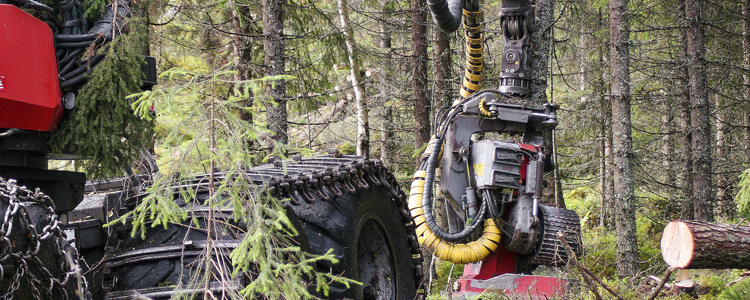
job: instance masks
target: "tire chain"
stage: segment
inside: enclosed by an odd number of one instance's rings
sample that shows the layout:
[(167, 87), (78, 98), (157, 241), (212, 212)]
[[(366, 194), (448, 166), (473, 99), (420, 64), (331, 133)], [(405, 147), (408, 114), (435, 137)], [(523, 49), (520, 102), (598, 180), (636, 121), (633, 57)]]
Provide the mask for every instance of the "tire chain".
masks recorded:
[[(262, 187), (262, 192), (278, 199), (290, 199), (283, 204), (295, 206), (316, 201), (328, 201), (345, 194), (353, 194), (360, 190), (365, 190), (373, 186), (379, 186), (386, 189), (397, 206), (400, 218), (405, 227), (408, 238), (407, 243), (412, 254), (412, 266), (415, 277), (417, 295), (416, 299), (424, 299), (422, 284), (424, 273), (422, 265), (423, 259), (415, 231), (415, 226), (408, 210), (407, 196), (400, 188), (395, 176), (378, 160), (358, 156), (342, 155), (336, 153), (330, 156), (318, 156), (306, 157), (294, 156), (292, 160), (283, 161), (270, 158), (268, 164), (251, 168), (245, 171), (244, 176), (255, 184)], [(193, 177), (190, 182), (181, 182), (181, 186), (192, 186), (199, 189), (208, 184), (206, 179), (208, 175)], [(220, 172), (214, 174), (215, 179), (222, 180), (226, 174)], [(129, 201), (126, 206), (131, 207), (136, 204)], [(136, 195), (135, 199), (141, 198)]]
[[(0, 203), (7, 206), (0, 216), (1, 223), (0, 228), (0, 279), (5, 278), (5, 266), (11, 265), (15, 266), (15, 272), (7, 290), (1, 295), (2, 299), (12, 299), (16, 291), (23, 288), (32, 290), (35, 299), (49, 299), (54, 295), (60, 295), (64, 300), (69, 298), (64, 286), (68, 284), (68, 280), (77, 280), (76, 295), (79, 299), (84, 299), (86, 295), (86, 282), (82, 275), (81, 270), (74, 258), (78, 257), (75, 248), (66, 246), (66, 240), (60, 227), (60, 223), (54, 210), (55, 206), (51, 198), (42, 192), (38, 188), (33, 191), (24, 186), (19, 186), (15, 179), (5, 179), (0, 176)], [(40, 259), (38, 255), (42, 242), (53, 238), (52, 244), (56, 257), (62, 257), (59, 267), (62, 271), (56, 276), (48, 269)], [(23, 251), (13, 251), (13, 245), (10, 238), (14, 232), (13, 221), (17, 220), (26, 231), (29, 246)], [(27, 206), (33, 204), (40, 204), (46, 211), (49, 223), (43, 227), (41, 233), (37, 231)], [(22, 287), (20, 281), (24, 278), (32, 283), (30, 287)], [(30, 267), (40, 270), (41, 275), (31, 271)], [(52, 294), (56, 289), (57, 293)]]

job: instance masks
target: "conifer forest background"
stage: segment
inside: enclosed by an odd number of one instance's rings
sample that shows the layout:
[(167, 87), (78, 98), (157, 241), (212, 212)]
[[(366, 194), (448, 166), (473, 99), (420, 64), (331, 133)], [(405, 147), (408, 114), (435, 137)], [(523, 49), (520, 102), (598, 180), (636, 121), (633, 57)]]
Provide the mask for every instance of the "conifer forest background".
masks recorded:
[[(582, 219), (584, 249), (583, 264), (629, 299), (642, 299), (650, 275), (661, 276), (667, 268), (658, 253), (661, 229), (673, 218), (748, 224), (750, 215), (750, 115), (750, 0), (535, 0), (538, 20), (535, 32), (541, 39), (531, 48), (549, 59), (534, 64), (537, 91), (528, 104), (557, 103), (560, 122), (554, 133), (557, 185), (558, 203), (576, 211)], [(436, 28), (423, 0), (141, 0), (131, 2), (145, 29), (141, 42), (157, 60), (160, 84), (153, 90), (130, 98), (136, 111), (153, 120), (154, 152), (161, 170), (179, 167), (201, 173), (214, 166), (206, 163), (206, 153), (238, 146), (249, 150), (243, 160), (259, 165), (269, 156), (324, 154), (328, 149), (380, 159), (407, 188), (417, 158), (429, 139), (437, 111), (458, 98), (466, 54), (463, 31), (447, 34)], [(485, 67), (484, 88), (497, 88), (502, 49), (502, 34), (498, 23), (501, 0), (482, 1)], [(675, 299), (732, 297), (733, 290), (725, 284), (742, 276), (740, 271), (696, 271), (692, 277), (701, 288), (691, 295), (672, 295)], [(451, 266), (438, 262), (432, 275), (438, 290), (445, 288)], [(207, 116), (207, 98), (226, 107), (226, 117)], [(227, 123), (220, 135), (208, 134), (201, 120)], [(455, 279), (460, 268), (449, 274)]]

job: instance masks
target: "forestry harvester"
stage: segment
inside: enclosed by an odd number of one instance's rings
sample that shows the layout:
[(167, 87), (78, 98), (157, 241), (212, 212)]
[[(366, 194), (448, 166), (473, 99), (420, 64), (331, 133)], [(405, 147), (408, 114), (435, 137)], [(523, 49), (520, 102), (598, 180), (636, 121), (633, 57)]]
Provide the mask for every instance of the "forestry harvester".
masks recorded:
[[(465, 30), (466, 50), (466, 68), (460, 92), (461, 98), (439, 115), (435, 131), (422, 156), (411, 186), (409, 204), (419, 243), (442, 260), (465, 265), (463, 276), (455, 284), (452, 297), (463, 299), (485, 293), (502, 293), (518, 295), (523, 298), (544, 299), (565, 294), (567, 285), (564, 279), (524, 274), (541, 265), (559, 266), (566, 264), (568, 255), (557, 233), (561, 234), (575, 253), (581, 249), (579, 217), (574, 211), (558, 207), (540, 205), (543, 188), (543, 172), (552, 167), (544, 139), (558, 123), (556, 105), (547, 103), (538, 107), (527, 105), (525, 99), (530, 93), (531, 72), (529, 56), (534, 20), (534, 8), (528, 0), (503, 0), (500, 14), (503, 42), (503, 50), (499, 86), (496, 90), (480, 90), (483, 67), (483, 37), (477, 0), (427, 0), (428, 5), (441, 31), (452, 32), (463, 26)], [(442, 225), (436, 219), (435, 204), (443, 200), (445, 220)], [(436, 197), (439, 189), (443, 197)]]
[[(287, 200), (287, 214), (301, 233), (295, 240), (304, 251), (320, 255), (332, 250), (339, 263), (319, 262), (318, 270), (346, 276), (363, 284), (349, 286), (331, 284), (329, 299), (409, 299), (423, 297), (423, 261), (420, 244), (441, 259), (465, 265), (464, 276), (458, 280), (452, 297), (466, 297), (486, 292), (511, 293), (538, 299), (563, 294), (567, 286), (563, 279), (526, 275), (538, 265), (564, 265), (567, 256), (556, 234), (561, 231), (575, 252), (580, 249), (579, 217), (571, 210), (541, 205), (543, 172), (550, 167), (543, 133), (558, 124), (554, 105), (533, 106), (514, 104), (529, 94), (530, 78), (528, 52), (533, 12), (527, 0), (504, 0), (501, 18), (504, 41), (503, 69), (498, 90), (479, 90), (483, 64), (479, 6), (477, 0), (428, 0), (433, 15), (442, 30), (455, 31), (462, 23), (466, 31), (467, 67), (459, 101), (442, 111), (436, 129), (415, 173), (408, 198), (392, 175), (378, 160), (332, 153), (327, 156), (300, 157), (247, 169), (243, 177), (257, 185), (257, 193)], [(0, 0), (0, 291), (6, 299), (164, 299), (187, 294), (201, 298), (209, 293), (219, 297), (248, 284), (256, 274), (241, 274), (229, 281), (192, 285), (190, 279), (197, 271), (194, 262), (203, 252), (208, 237), (219, 240), (216, 261), (227, 262), (229, 253), (240, 245), (246, 226), (233, 218), (231, 208), (210, 208), (202, 204), (209, 194), (209, 185), (225, 174), (197, 175), (172, 187), (173, 202), (191, 214), (184, 223), (146, 228), (143, 236), (131, 236), (129, 224), (102, 227), (132, 209), (145, 197), (150, 174), (143, 174), (87, 185), (85, 173), (48, 169), (49, 152), (48, 139), (65, 115), (76, 108), (76, 98), (91, 73), (106, 57), (89, 53), (124, 32), (121, 21), (130, 17), (128, 0), (114, 1), (96, 21), (84, 18), (81, 0), (63, 0), (51, 6), (32, 0)], [(155, 59), (147, 57), (142, 60), (144, 90), (156, 84)], [(208, 217), (225, 217), (227, 226), (206, 227)], [(436, 214), (446, 215), (445, 222), (436, 220)]]

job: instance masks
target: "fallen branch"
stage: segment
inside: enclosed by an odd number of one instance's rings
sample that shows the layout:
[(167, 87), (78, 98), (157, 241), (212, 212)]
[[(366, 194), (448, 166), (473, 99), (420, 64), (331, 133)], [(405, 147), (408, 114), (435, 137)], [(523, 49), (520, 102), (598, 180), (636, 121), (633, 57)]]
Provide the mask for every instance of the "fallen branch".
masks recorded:
[[(576, 255), (567, 241), (564, 236), (563, 232), (557, 232), (558, 237), (565, 248), (569, 258), (573, 260), (576, 264), (577, 268), (585, 274), (589, 276), (593, 279), (613, 296), (619, 300), (624, 300), (622, 297), (609, 287), (597, 277), (578, 260)], [(590, 283), (590, 287), (597, 297), (597, 299), (601, 299), (601, 298), (596, 291), (596, 288)], [(583, 276), (587, 283), (589, 282), (586, 276)]]
[(750, 275), (750, 271), (746, 271), (741, 274), (740, 274), (738, 278), (731, 282), (727, 284), (728, 287), (733, 285), (737, 283), (745, 278)]
[(669, 279), (669, 278), (674, 271), (676, 269), (672, 268), (669, 268), (666, 272), (664, 276), (659, 283), (656, 288), (652, 291), (651, 295), (646, 299), (651, 300), (655, 299), (659, 292), (664, 286), (665, 284)]

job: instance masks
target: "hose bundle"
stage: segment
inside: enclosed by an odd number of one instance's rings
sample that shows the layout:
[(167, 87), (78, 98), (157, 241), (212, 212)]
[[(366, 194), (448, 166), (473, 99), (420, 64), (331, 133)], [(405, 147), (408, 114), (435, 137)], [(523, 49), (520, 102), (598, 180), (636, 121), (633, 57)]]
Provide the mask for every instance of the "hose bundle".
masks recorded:
[(100, 46), (112, 40), (124, 23), (124, 19), (129, 16), (129, 6), (128, 1), (118, 1), (116, 6), (108, 5), (101, 17), (90, 27), (83, 13), (83, 9), (79, 0), (68, 0), (60, 3), (60, 13), (62, 17), (62, 30), (54, 35), (58, 59), (58, 69), (62, 89), (73, 88), (86, 82), (85, 75), (91, 75), (95, 66), (105, 57), (101, 55), (90, 55), (86, 48)]
[[(433, 199), (432, 195), (433, 181), (438, 163), (442, 156), (441, 151), (446, 133), (450, 125), (468, 99), (464, 99), (453, 106), (437, 128), (436, 133), (428, 144), (418, 169), (415, 173), (410, 192), (409, 201), (409, 209), (415, 223), (418, 242), (441, 259), (455, 263), (472, 263), (483, 259), (497, 248), (500, 241), (500, 229), (492, 219), (487, 219), (487, 215), (493, 205), (491, 198), (483, 197), (481, 205), (476, 214), (467, 217), (471, 220), (459, 233), (449, 233), (436, 224), (432, 212)], [(483, 225), (483, 233), (477, 240), (466, 243), (460, 242), (468, 238), (481, 224)]]
[(481, 32), (481, 26), (480, 22), (481, 18), (478, 2), (474, 0), (428, 0), (427, 3), (435, 22), (441, 30), (449, 33), (454, 32), (459, 28), (459, 25), (463, 25), (465, 31), (466, 47), (466, 66), (460, 92), (461, 97), (466, 98), (475, 92), (481, 89), (481, 85), (483, 65), (483, 36)]

